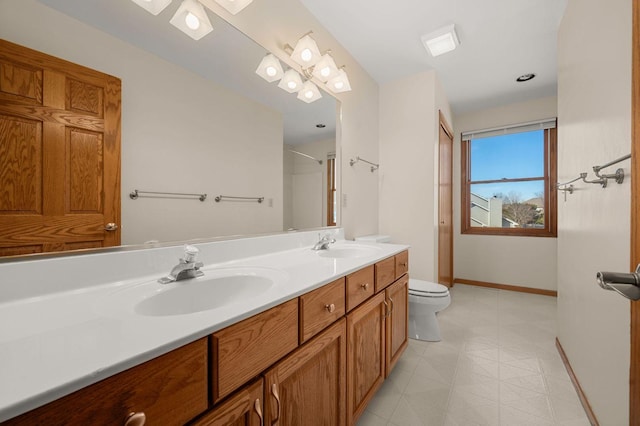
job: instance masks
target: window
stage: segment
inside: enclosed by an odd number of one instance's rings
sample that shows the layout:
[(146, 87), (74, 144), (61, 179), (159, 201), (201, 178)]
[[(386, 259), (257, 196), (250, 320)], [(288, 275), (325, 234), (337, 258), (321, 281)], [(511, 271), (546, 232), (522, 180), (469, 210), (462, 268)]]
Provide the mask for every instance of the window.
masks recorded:
[(473, 234), (555, 237), (557, 233), (556, 216), (557, 205), (556, 176), (556, 125), (554, 119), (503, 128), (462, 133), (462, 234)]

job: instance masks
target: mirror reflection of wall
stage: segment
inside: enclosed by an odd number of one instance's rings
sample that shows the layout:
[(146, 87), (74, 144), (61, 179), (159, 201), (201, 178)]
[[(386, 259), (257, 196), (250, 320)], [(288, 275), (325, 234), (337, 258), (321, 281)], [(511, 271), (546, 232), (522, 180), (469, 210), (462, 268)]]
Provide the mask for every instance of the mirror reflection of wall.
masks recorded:
[[(208, 11), (215, 31), (195, 42), (168, 23), (180, 2), (174, 2), (158, 16), (151, 15), (130, 1), (78, 0), (23, 0), (4, 7), (9, 13), (0, 13), (0, 37), (33, 49), (119, 77), (122, 81), (122, 244), (137, 244), (151, 240), (170, 241), (226, 235), (251, 234), (278, 231), (292, 227), (305, 228), (302, 221), (296, 226), (285, 217), (294, 214), (284, 208), (285, 196), (283, 145), (292, 125), (325, 122), (331, 134), (322, 136), (324, 141), (332, 140), (335, 153), (336, 100), (327, 93), (318, 103), (306, 104), (257, 76), (254, 71), (266, 51), (217, 16)], [(153, 191), (208, 193), (207, 201), (160, 198), (130, 199), (128, 194), (135, 189)], [(215, 195), (264, 196), (266, 203), (214, 202)], [(326, 185), (321, 183), (322, 210), (312, 226), (326, 224)], [(292, 164), (290, 169), (301, 175), (307, 172), (306, 166)], [(326, 160), (320, 170), (326, 176)]]

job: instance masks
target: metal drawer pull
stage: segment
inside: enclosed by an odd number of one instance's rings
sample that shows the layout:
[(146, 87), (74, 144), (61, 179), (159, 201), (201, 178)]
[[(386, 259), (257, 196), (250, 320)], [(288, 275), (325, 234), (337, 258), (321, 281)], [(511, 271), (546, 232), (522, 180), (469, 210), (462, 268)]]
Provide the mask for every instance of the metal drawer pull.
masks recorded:
[(272, 425), (277, 424), (278, 420), (279, 422), (281, 408), (281, 404), (278, 391), (277, 384), (273, 383), (271, 388), (271, 392), (275, 399), (276, 399), (277, 405), (277, 414), (276, 418), (272, 421)]
[(408, 263), (407, 265), (407, 262), (403, 262), (399, 263), (399, 266), (406, 267), (407, 267)]
[(263, 426), (264, 422), (263, 421), (263, 417), (262, 410), (261, 406), (260, 399), (256, 399), (254, 403), (254, 409), (258, 416), (260, 420), (260, 426)]
[(335, 304), (332, 303), (332, 304), (325, 305), (325, 309), (330, 313), (333, 313), (335, 310)]
[(365, 291), (367, 291), (369, 286), (369, 285), (368, 281), (367, 283), (361, 284), (362, 289)]
[(385, 301), (383, 301), (384, 304), (386, 308), (384, 318), (388, 317), (390, 313), (389, 308), (389, 304)]
[(125, 421), (124, 426), (144, 426), (144, 425), (146, 421), (146, 416), (144, 412), (131, 412), (127, 417)]
[(392, 298), (390, 297), (389, 296), (389, 300), (391, 304), (391, 306), (389, 314), (389, 316), (392, 312), (393, 314), (394, 308), (394, 302)]

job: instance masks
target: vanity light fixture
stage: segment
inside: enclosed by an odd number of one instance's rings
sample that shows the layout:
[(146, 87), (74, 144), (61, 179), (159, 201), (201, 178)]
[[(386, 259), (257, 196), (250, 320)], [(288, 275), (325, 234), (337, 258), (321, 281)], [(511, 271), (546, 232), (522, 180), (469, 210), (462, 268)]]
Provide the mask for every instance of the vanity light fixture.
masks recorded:
[(344, 92), (351, 91), (350, 83), (347, 75), (343, 68), (340, 68), (336, 76), (327, 82), (327, 84), (330, 90), (335, 93), (340, 93)]
[(326, 83), (329, 80), (337, 76), (338, 74), (338, 68), (336, 65), (334, 60), (329, 53), (325, 53), (313, 68), (312, 75), (321, 81)]
[(279, 60), (272, 54), (267, 54), (262, 60), (256, 70), (256, 73), (269, 82), (273, 82), (282, 78), (284, 73), (281, 65)]
[(213, 28), (203, 7), (197, 0), (184, 0), (170, 21), (170, 23), (195, 40), (198, 40), (213, 30)]
[(310, 36), (311, 32), (301, 37), (296, 44), (296, 45), (291, 54), (291, 58), (304, 69), (307, 69), (316, 64), (321, 58), (321, 54), (315, 40)]
[(318, 88), (312, 81), (307, 81), (303, 84), (302, 88), (298, 93), (297, 98), (307, 103), (310, 103), (316, 100), (321, 98), (322, 96)]
[(289, 69), (289, 70), (285, 72), (278, 86), (282, 89), (290, 93), (298, 92), (303, 85), (302, 80), (298, 72), (293, 69)]
[(254, 0), (214, 0), (232, 14), (234, 15), (238, 13), (250, 4)]
[(425, 47), (433, 57), (435, 57), (454, 50), (460, 43), (457, 35), (455, 31), (455, 25), (452, 24), (431, 33), (422, 36), (421, 39)]
[(172, 0), (131, 0), (135, 3), (146, 10), (153, 15), (157, 15), (163, 10), (170, 4)]

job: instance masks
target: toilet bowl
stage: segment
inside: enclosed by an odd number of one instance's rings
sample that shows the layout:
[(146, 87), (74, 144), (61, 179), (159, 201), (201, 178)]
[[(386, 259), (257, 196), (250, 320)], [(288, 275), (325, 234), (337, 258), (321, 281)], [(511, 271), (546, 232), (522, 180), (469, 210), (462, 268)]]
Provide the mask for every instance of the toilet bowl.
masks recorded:
[(451, 297), (448, 288), (443, 285), (431, 282), (409, 278), (409, 323), (408, 328), (409, 338), (420, 340), (433, 342), (441, 340), (441, 335), (436, 313), (446, 308), (451, 303)]

